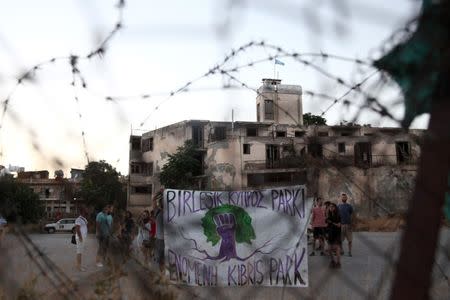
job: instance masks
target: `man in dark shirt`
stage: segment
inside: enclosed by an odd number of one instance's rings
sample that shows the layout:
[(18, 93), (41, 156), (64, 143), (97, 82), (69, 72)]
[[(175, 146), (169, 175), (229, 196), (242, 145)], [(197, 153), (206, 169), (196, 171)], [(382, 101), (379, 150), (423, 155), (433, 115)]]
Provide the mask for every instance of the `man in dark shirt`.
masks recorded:
[[(342, 203), (338, 205), (338, 208), (341, 220), (341, 234), (342, 242), (344, 242), (346, 238), (348, 242), (348, 255), (352, 257), (352, 227), (351, 229), (352, 219), (353, 209), (352, 205), (348, 204), (347, 201), (347, 195), (344, 193), (342, 193), (341, 198)], [(343, 255), (343, 247), (341, 249), (342, 253)]]

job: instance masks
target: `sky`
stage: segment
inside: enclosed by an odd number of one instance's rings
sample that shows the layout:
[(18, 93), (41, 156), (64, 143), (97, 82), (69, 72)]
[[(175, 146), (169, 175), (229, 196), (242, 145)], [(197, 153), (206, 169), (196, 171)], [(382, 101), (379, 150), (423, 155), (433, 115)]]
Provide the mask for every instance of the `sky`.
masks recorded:
[[(220, 74), (199, 78), (223, 60), (227, 54), (250, 42), (264, 42), (296, 53), (326, 53), (369, 61), (377, 59), (390, 48), (385, 42), (395, 30), (401, 28), (419, 13), (421, 3), (410, 0), (387, 1), (330, 0), (302, 1), (234, 1), (182, 0), (164, 1), (128, 0), (123, 10), (122, 29), (108, 42), (104, 56), (79, 61), (78, 66), (87, 86), (71, 85), (73, 78), (68, 60), (62, 59), (39, 67), (34, 73), (33, 79), (17, 86), (17, 78), (34, 65), (55, 58), (86, 54), (95, 49), (114, 27), (118, 19), (117, 1), (95, 0), (16, 0), (0, 2), (0, 102), (9, 99), (6, 114), (1, 116), (0, 143), (2, 151), (0, 164), (24, 166), (26, 170), (49, 170), (62, 169), (67, 173), (70, 168), (83, 168), (87, 163), (85, 149), (90, 160), (104, 159), (124, 174), (128, 174), (128, 144), (130, 133), (138, 134), (190, 118), (230, 122), (232, 109), (237, 121), (256, 121), (254, 88), (261, 86), (261, 79), (274, 76), (274, 61), (263, 61), (233, 73), (248, 89)], [(282, 57), (284, 66), (277, 66), (276, 73), (283, 83), (301, 85), (304, 90), (324, 93), (338, 99), (348, 88), (289, 57)], [(338, 103), (325, 112), (328, 124), (337, 124), (343, 120), (378, 126), (399, 126), (395, 122), (369, 111), (360, 112), (357, 106)], [(369, 66), (361, 67), (352, 62), (304, 56), (304, 58), (329, 73), (355, 84), (375, 70)], [(394, 83), (377, 90), (375, 76), (364, 85), (399, 119), (404, 112), (400, 92)], [(268, 58), (278, 53), (266, 47), (252, 47), (228, 60), (224, 68), (230, 69)], [(332, 103), (328, 100), (303, 95), (303, 111), (319, 115)], [(422, 115), (413, 122), (411, 128), (427, 128), (429, 115)], [(188, 82), (194, 82), (187, 91), (168, 96)], [(347, 97), (354, 105), (361, 104), (361, 99), (352, 94)], [(151, 95), (143, 99), (138, 95)], [(109, 96), (116, 101), (105, 100)]]

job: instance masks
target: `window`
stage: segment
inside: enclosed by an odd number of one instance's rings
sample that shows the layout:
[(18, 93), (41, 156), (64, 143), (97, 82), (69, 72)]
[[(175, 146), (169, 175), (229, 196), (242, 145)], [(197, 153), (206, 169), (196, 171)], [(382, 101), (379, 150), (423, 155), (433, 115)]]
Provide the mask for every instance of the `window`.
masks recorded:
[(139, 163), (131, 163), (130, 170), (131, 174), (140, 174), (141, 172), (141, 167)]
[(318, 136), (325, 137), (329, 135), (327, 131), (325, 132), (318, 132)]
[(227, 139), (226, 138), (226, 128), (224, 127), (215, 127), (214, 130), (213, 141), (218, 141)]
[(145, 175), (148, 176), (152, 176), (153, 174), (153, 162), (149, 162), (151, 163), (146, 163), (145, 166)]
[(250, 136), (258, 136), (258, 131), (256, 127), (248, 127), (247, 130), (247, 134), (245, 135)]
[(295, 131), (295, 137), (302, 137), (306, 134), (305, 133), (304, 131)]
[(308, 152), (312, 157), (321, 158), (323, 157), (323, 149), (321, 144), (313, 143), (308, 145)]
[(356, 143), (354, 147), (355, 159), (355, 165), (361, 167), (370, 167), (372, 162), (371, 144), (367, 142), (359, 142), (361, 143)]
[(152, 185), (147, 185), (149, 186), (134, 186), (132, 191), (137, 194), (151, 194), (152, 192)]
[(257, 122), (260, 122), (260, 105), (258, 102), (257, 107)]
[(397, 163), (400, 164), (405, 164), (410, 162), (411, 158), (411, 150), (410, 143), (408, 142), (396, 142), (396, 147)]
[(243, 144), (243, 154), (250, 154), (250, 144)]
[(142, 151), (145, 152), (149, 151), (153, 151), (153, 137), (149, 138), (142, 140)]
[(345, 143), (338, 143), (338, 151), (340, 154), (344, 154), (345, 152)]
[(364, 133), (364, 136), (373, 136), (373, 133)]
[(141, 138), (139, 137), (132, 137), (131, 140), (131, 147), (133, 151), (140, 151), (141, 149)]
[(192, 126), (192, 138), (194, 145), (198, 147), (203, 148), (203, 126), (199, 125), (196, 125)]
[(266, 100), (264, 101), (265, 107), (264, 111), (265, 115), (265, 119), (268, 120), (274, 120), (274, 108), (273, 101), (271, 100)]
[(342, 131), (341, 136), (351, 136), (351, 133), (347, 132), (343, 132)]
[(286, 131), (277, 131), (276, 133), (276, 137), (286, 137)]
[(49, 188), (46, 188), (45, 191), (45, 198), (49, 198), (50, 197), (50, 193), (51, 193)]
[(274, 168), (278, 167), (279, 163), (280, 156), (279, 151), (279, 146), (277, 145), (266, 145), (266, 167), (269, 168)]

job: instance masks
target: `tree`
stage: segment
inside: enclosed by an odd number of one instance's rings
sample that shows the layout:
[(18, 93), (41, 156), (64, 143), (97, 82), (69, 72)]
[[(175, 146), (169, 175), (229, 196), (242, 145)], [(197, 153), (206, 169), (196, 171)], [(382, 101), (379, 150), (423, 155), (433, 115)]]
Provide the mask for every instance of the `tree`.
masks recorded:
[(45, 210), (42, 202), (39, 197), (31, 188), (24, 184), (15, 181), (12, 176), (2, 176), (0, 179), (0, 214), (2, 215), (11, 222), (32, 223), (36, 223), (43, 217)]
[(170, 154), (169, 157), (168, 162), (164, 165), (160, 174), (160, 180), (161, 184), (168, 188), (183, 189), (190, 188), (195, 185), (195, 181), (194, 176), (201, 174), (201, 164), (197, 157), (198, 153), (197, 148), (191, 141), (186, 141), (184, 145), (178, 148), (175, 154)]
[(303, 124), (307, 126), (312, 125), (327, 125), (326, 123), (326, 119), (320, 116), (311, 114), (312, 113), (305, 113), (307, 114), (303, 114)]
[(123, 210), (126, 206), (126, 194), (119, 180), (120, 173), (114, 168), (103, 160), (97, 161), (89, 162), (84, 171), (79, 194), (87, 206), (92, 206), (98, 210), (102, 209), (106, 204), (111, 204)]

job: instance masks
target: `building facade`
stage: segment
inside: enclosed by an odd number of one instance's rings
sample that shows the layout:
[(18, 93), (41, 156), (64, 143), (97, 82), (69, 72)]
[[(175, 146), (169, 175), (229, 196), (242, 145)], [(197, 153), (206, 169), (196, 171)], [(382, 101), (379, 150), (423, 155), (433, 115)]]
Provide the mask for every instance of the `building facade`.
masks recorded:
[[(299, 184), (307, 184), (310, 196), (321, 196), (325, 199), (335, 201), (341, 192), (346, 192), (355, 204), (368, 214), (396, 211), (400, 211), (407, 206), (407, 199), (412, 191), (423, 130), (405, 130), (398, 128), (376, 128), (368, 126), (350, 125), (328, 126), (303, 126), (302, 91), (300, 86), (282, 85), (280, 80), (264, 79), (256, 100), (257, 122), (217, 122), (201, 120), (188, 120), (147, 132), (140, 136), (130, 136), (130, 162), (128, 208), (132, 210), (139, 210), (150, 207), (152, 194), (160, 188), (158, 176), (169, 155), (175, 153), (187, 140), (191, 140), (198, 148), (197, 158), (202, 165), (202, 173), (197, 176), (198, 184), (195, 188), (212, 190), (247, 189)], [(378, 201), (378, 205), (372, 205)]]
[(81, 204), (81, 199), (77, 199), (76, 194), (80, 187), (80, 183), (81, 177), (67, 179), (58, 177), (54, 178), (49, 178), (49, 172), (45, 170), (43, 171), (29, 171), (19, 172), (16, 180), (30, 187), (35, 193), (39, 195), (39, 199), (44, 203), (46, 215), (47, 218), (58, 218), (70, 216), (77, 216), (78, 208)]

